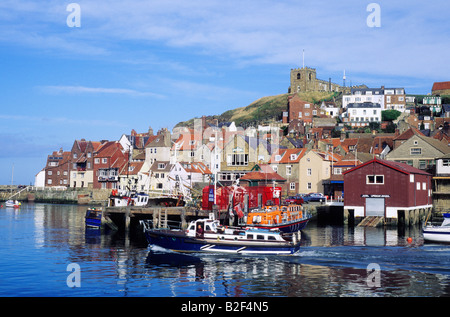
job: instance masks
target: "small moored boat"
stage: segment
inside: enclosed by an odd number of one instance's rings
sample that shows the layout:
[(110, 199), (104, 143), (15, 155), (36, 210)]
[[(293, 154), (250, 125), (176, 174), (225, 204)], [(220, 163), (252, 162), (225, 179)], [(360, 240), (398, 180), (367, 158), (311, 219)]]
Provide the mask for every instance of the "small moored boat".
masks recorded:
[(96, 228), (100, 228), (102, 224), (102, 209), (98, 208), (88, 208), (86, 212), (85, 219), (85, 223), (87, 227)]
[(260, 209), (255, 209), (250, 211), (247, 216), (246, 226), (265, 229), (278, 229), (283, 232), (288, 233), (296, 232), (305, 228), (311, 217), (304, 212), (302, 205), (292, 204), (287, 205), (267, 205)]
[(440, 226), (428, 225), (423, 228), (423, 236), (425, 241), (438, 242), (443, 242), (450, 243), (450, 213), (444, 213), (443, 216), (444, 216), (444, 220), (442, 224)]
[(278, 230), (272, 230), (253, 228), (229, 227), (221, 226), (218, 220), (210, 219), (199, 219), (190, 223), (187, 230), (162, 228), (151, 228), (150, 222), (142, 221), (144, 228), (144, 232), (150, 245), (154, 245), (177, 252), (202, 252), (217, 253), (275, 255), (289, 255), (295, 253), (299, 250), (300, 246), (301, 233), (299, 232), (289, 235), (284, 235)]
[(5, 206), (7, 207), (14, 208), (20, 208), (21, 204), (21, 203), (16, 200), (8, 200), (5, 202)]

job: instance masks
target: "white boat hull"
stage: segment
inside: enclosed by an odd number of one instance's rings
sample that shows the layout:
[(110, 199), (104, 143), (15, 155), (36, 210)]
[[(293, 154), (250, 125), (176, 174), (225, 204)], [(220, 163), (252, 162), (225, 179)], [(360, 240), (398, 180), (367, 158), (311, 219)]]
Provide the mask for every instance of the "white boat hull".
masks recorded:
[(450, 228), (434, 227), (425, 227), (423, 230), (423, 236), (425, 241), (440, 242), (446, 243), (450, 243)]

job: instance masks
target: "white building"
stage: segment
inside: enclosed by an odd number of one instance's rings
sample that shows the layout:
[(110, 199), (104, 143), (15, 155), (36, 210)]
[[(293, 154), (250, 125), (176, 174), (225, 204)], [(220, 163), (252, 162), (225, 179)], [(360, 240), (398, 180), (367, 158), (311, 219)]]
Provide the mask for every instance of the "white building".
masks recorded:
[(347, 105), (347, 112), (343, 119), (344, 123), (346, 123), (354, 127), (361, 127), (368, 126), (372, 122), (381, 123), (381, 116), (382, 106), (378, 103), (373, 103), (368, 102), (364, 103), (353, 103)]
[(362, 103), (368, 102), (371, 103), (377, 103), (381, 105), (381, 110), (385, 110), (384, 87), (380, 88), (351, 88), (351, 95), (343, 95), (342, 106), (345, 110), (349, 104)]

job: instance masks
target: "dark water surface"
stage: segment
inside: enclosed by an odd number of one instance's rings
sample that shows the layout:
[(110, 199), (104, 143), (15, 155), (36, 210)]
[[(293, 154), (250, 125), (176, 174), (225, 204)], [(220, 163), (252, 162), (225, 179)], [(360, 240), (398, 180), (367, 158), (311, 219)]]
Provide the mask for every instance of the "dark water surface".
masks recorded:
[[(20, 210), (0, 208), (0, 296), (96, 297), (135, 297), (140, 296), (161, 297), (266, 297), (347, 296), (351, 297), (366, 296), (448, 296), (450, 292), (450, 245), (424, 244), (419, 226), (408, 228), (402, 232), (396, 229), (372, 228), (349, 228), (345, 226), (319, 225), (312, 221), (303, 232), (301, 252), (293, 256), (248, 256), (244, 257), (214, 254), (206, 255), (184, 255), (149, 249), (143, 240), (135, 238), (128, 238), (123, 234), (100, 234), (96, 231), (86, 230), (84, 224), (85, 207), (68, 205), (24, 204)], [(71, 287), (76, 280), (71, 264), (79, 265), (79, 287)], [(412, 243), (407, 243), (407, 237), (412, 237)]]

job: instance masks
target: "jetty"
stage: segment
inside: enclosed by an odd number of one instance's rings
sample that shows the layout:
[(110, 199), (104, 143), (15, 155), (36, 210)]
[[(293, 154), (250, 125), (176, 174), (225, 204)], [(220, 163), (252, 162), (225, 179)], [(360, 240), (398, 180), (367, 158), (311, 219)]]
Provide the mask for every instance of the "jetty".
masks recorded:
[(129, 206), (125, 207), (104, 207), (104, 216), (107, 223), (110, 227), (123, 229), (127, 231), (139, 225), (139, 221), (142, 220), (151, 219), (156, 227), (167, 227), (170, 222), (174, 222), (181, 223), (181, 227), (186, 227), (191, 219), (208, 217), (208, 214), (212, 211), (206, 210), (202, 210), (192, 207), (168, 207), (158, 206), (150, 207)]

